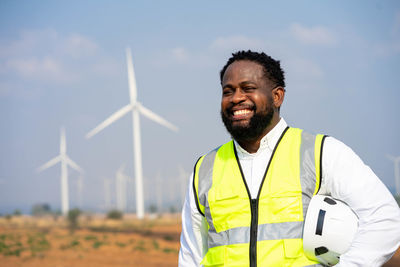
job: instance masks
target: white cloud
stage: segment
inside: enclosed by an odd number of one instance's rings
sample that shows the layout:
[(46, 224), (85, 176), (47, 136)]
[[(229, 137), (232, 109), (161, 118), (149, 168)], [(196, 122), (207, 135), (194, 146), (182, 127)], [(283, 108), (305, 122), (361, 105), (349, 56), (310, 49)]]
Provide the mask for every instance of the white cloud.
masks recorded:
[(219, 37), (215, 40), (214, 40), (210, 46), (211, 49), (216, 49), (233, 51), (234, 50), (246, 50), (250, 49), (257, 50), (261, 49), (263, 47), (263, 43), (259, 40), (240, 35), (235, 35), (237, 36)]
[(19, 58), (11, 59), (6, 62), (6, 68), (25, 78), (28, 78), (36, 80), (47, 80), (52, 81), (65, 82), (72, 79), (71, 75), (66, 71), (56, 59), (50, 57), (46, 57), (41, 59), (35, 58)]
[(102, 76), (106, 75), (110, 76), (115, 75), (115, 64), (114, 59), (99, 55), (101, 51), (98, 45), (88, 37), (75, 33), (67, 34), (63, 35), (51, 29), (35, 30), (21, 32), (18, 39), (10, 40), (0, 39), (0, 74), (7, 78), (7, 80), (13, 79), (15, 83), (43, 82), (48, 83), (70, 83), (85, 79), (90, 76)]
[(48, 54), (69, 55), (76, 56), (93, 55), (98, 49), (98, 45), (87, 37), (76, 33), (72, 33), (67, 35), (62, 35), (51, 29), (46, 29), (44, 30), (38, 30), (24, 31), (20, 33), (20, 38), (7, 43), (5, 43), (0, 40), (0, 57), (30, 54), (34, 53), (37, 54), (43, 54), (50, 55)]
[(292, 24), (290, 28), (291, 32), (295, 38), (296, 39), (300, 42), (304, 44), (311, 45), (333, 45), (337, 43), (337, 39), (333, 33), (327, 28), (322, 26), (316, 26), (308, 28), (297, 23), (293, 24)]
[(177, 47), (172, 50), (172, 55), (175, 60), (182, 63), (187, 61), (189, 57), (189, 55), (185, 48), (181, 47)]
[(97, 44), (92, 41), (89, 39), (81, 35), (77, 34), (73, 34), (65, 38), (65, 50), (73, 56), (76, 57), (84, 56), (88, 55), (92, 55), (96, 52), (98, 48)]
[(25, 31), (21, 32), (18, 39), (7, 42), (0, 40), (0, 58), (6, 57), (8, 58), (16, 56), (22, 56), (20, 55), (30, 54), (36, 51), (41, 48), (43, 49), (43, 42), (47, 42), (45, 47), (53, 46), (54, 40), (58, 38), (58, 34), (53, 30), (47, 30), (35, 31)]

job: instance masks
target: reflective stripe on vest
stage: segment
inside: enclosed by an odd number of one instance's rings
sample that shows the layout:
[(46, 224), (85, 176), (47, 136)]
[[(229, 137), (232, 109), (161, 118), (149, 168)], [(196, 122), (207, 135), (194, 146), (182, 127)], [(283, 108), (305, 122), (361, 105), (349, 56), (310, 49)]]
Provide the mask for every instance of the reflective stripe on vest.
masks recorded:
[[(274, 257), (273, 261), (268, 260), (269, 264), (264, 264), (265, 253), (258, 251), (262, 249), (268, 249), (281, 242), (282, 252), (290, 258), (289, 262), (295, 262), (293, 266), (302, 266), (315, 264), (316, 263), (306, 259), (302, 251), (302, 232), (304, 219), (311, 197), (318, 192), (320, 181), (320, 164), (323, 135), (314, 136), (296, 128), (288, 128), (282, 135), (280, 140), (275, 148), (262, 182), (255, 207), (257, 211), (255, 216), (250, 208), (249, 201), (250, 195), (245, 181), (241, 174), (241, 167), (232, 141), (216, 149), (199, 159), (195, 167), (194, 186), (197, 204), (200, 211), (206, 218), (208, 226), (208, 252), (202, 263), (206, 266), (216, 264), (215, 266), (228, 266), (236, 260), (233, 255), (240, 251), (248, 255), (242, 255), (247, 261), (247, 265), (256, 266), (256, 261), (261, 266), (275, 266), (274, 263), (284, 265), (277, 255), (275, 247), (269, 258)], [(253, 231), (256, 244), (250, 244)], [(251, 225), (257, 219), (256, 229), (252, 230)], [(252, 260), (250, 254), (255, 254), (256, 260)], [(222, 261), (223, 265), (217, 265), (218, 261)], [(256, 255), (263, 253), (263, 257)], [(253, 252), (248, 253), (253, 248)]]

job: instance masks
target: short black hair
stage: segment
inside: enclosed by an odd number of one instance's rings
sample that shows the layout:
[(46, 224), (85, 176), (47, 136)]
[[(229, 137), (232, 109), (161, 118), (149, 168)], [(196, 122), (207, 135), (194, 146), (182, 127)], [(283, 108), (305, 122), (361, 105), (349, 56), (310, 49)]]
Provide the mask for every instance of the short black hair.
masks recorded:
[(280, 65), (280, 61), (274, 59), (268, 55), (263, 52), (260, 53), (249, 50), (247, 51), (239, 51), (235, 53), (232, 53), (232, 57), (230, 57), (225, 65), (220, 72), (220, 79), (221, 83), (226, 70), (230, 64), (236, 61), (245, 60), (252, 61), (261, 65), (264, 69), (265, 76), (270, 80), (275, 83), (275, 86), (285, 87), (285, 81), (284, 72)]

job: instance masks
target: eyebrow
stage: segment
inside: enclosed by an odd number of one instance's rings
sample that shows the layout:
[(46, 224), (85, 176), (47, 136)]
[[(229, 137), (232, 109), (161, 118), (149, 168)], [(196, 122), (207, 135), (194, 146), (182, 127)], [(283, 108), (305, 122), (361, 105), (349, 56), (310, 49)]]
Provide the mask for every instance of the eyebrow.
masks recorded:
[[(239, 85), (241, 86), (252, 85), (256, 86), (256, 83), (249, 81), (242, 81), (244, 82), (240, 82)], [(227, 85), (223, 85), (222, 88), (233, 88), (235, 87), (231, 84), (225, 84)]]
[(256, 83), (249, 81), (244, 81), (240, 83), (240, 86), (249, 85), (256, 85)]

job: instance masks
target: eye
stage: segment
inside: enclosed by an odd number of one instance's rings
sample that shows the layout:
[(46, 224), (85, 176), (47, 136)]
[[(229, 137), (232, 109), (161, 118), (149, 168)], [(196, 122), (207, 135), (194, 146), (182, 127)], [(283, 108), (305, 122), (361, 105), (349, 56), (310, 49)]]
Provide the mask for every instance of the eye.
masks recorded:
[(232, 92), (233, 92), (231, 88), (227, 88), (223, 89), (223, 96), (227, 96), (232, 94)]
[(242, 88), (244, 89), (243, 90), (246, 92), (250, 92), (255, 90), (256, 88), (255, 87), (247, 86)]

